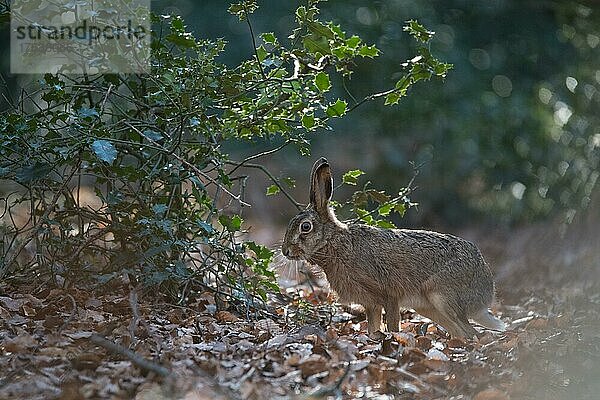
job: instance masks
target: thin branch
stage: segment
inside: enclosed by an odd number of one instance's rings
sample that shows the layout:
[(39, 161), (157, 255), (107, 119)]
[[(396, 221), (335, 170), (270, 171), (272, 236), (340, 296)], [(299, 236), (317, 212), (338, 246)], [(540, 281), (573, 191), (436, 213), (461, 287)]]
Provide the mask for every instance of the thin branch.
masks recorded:
[(398, 196), (388, 201), (372, 210), (366, 214), (348, 222), (352, 224), (359, 222), (364, 218), (372, 215), (379, 210), (380, 207), (386, 205), (393, 204), (401, 200), (406, 196), (412, 192), (412, 186), (419, 172), (418, 167), (415, 167), (413, 175), (411, 179), (408, 183), (405, 188), (404, 187)]
[(262, 76), (264, 81), (268, 81), (268, 78), (265, 73), (263, 69), (262, 64), (258, 55), (258, 53), (252, 25), (249, 18), (249, 14), (247, 10), (245, 8), (244, 11), (245, 19), (249, 28), (254, 54), (256, 58), (260, 72)]
[(273, 149), (256, 154), (253, 155), (246, 158), (240, 162), (230, 171), (230, 175), (234, 173), (237, 169), (243, 166), (248, 162), (277, 152), (287, 146), (287, 145), (291, 142), (287, 141), (285, 143)]
[(165, 367), (150, 361), (132, 351), (97, 334), (92, 334), (90, 337), (90, 341), (116, 354), (121, 355), (127, 358), (135, 365), (144, 370), (152, 372), (164, 377), (171, 375), (171, 371)]
[[(304, 205), (295, 200), (285, 189), (280, 183), (272, 174), (271, 172), (262, 165), (258, 164), (245, 163), (242, 167), (257, 169), (263, 172), (279, 189), (290, 201), (300, 212), (304, 209)], [(227, 164), (233, 165), (237, 165), (237, 163), (230, 161), (226, 161)]]

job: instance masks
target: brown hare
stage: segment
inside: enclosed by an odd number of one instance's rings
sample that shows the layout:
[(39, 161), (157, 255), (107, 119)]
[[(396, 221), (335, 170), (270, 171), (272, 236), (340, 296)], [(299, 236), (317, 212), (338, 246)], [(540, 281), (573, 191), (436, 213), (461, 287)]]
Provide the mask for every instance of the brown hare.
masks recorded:
[(505, 324), (489, 312), (488, 308), (494, 300), (494, 284), (491, 272), (477, 247), (469, 241), (452, 235), (423, 230), (385, 229), (359, 224), (346, 224), (339, 221), (328, 204), (333, 192), (333, 182), (331, 170), (326, 158), (321, 158), (314, 164), (310, 180), (310, 204), (307, 209), (294, 216), (288, 226), (282, 248), (283, 255), (291, 259), (303, 259), (322, 268), (331, 286), (337, 293), (341, 302), (362, 304), (366, 311), (369, 335), (381, 330), (382, 318), (382, 309), (385, 309), (388, 331), (399, 331), (401, 307), (412, 308), (422, 315), (442, 325), (452, 336), (473, 337), (477, 332), (469, 322), (470, 318), (485, 327), (495, 330), (505, 330)]

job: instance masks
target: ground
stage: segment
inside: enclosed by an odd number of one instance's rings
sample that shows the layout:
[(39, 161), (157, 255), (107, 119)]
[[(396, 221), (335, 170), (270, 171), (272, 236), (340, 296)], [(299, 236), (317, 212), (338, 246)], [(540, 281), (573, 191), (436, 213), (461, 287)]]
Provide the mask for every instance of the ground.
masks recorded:
[(408, 310), (403, 316), (402, 331), (374, 341), (367, 336), (364, 315), (335, 305), (322, 289), (300, 291), (305, 300), (335, 311), (328, 323), (295, 322), (285, 316), (290, 306), (274, 304), (275, 313), (270, 318), (239, 315), (232, 309), (217, 307), (212, 293), (203, 293), (185, 307), (164, 303), (151, 292), (131, 290), (124, 282), (102, 290), (62, 289), (0, 283), (0, 399), (230, 399), (327, 398), (464, 399), (487, 400), (514, 399), (597, 399), (600, 392), (600, 309), (598, 237), (596, 223), (582, 222), (563, 235), (545, 225), (499, 234), (465, 233), (476, 238), (495, 268), (500, 303), (494, 310), (510, 327), (504, 334), (482, 330), (475, 341), (448, 338), (442, 329)]

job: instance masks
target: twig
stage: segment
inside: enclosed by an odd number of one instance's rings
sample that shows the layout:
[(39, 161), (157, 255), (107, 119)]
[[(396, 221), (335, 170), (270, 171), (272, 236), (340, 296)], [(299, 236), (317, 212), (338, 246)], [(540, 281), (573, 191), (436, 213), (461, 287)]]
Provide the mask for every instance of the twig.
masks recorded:
[(129, 301), (133, 316), (133, 317), (129, 325), (129, 331), (131, 338), (132, 344), (135, 340), (135, 336), (137, 325), (138, 323), (142, 324), (148, 334), (152, 336), (157, 346), (157, 351), (160, 352), (161, 348), (161, 342), (159, 339), (151, 329), (145, 319), (140, 316), (138, 302), (137, 287), (131, 290), (129, 297)]
[(171, 371), (167, 368), (148, 360), (136, 353), (97, 334), (91, 334), (90, 339), (93, 343), (102, 347), (116, 354), (121, 355), (127, 358), (135, 365), (144, 370), (152, 372), (164, 377), (171, 375)]
[[(269, 177), (269, 178), (300, 212), (304, 208), (303, 204), (296, 201), (285, 189), (273, 175), (263, 165), (257, 164), (245, 163), (243, 166), (247, 168), (259, 169), (266, 175)], [(228, 161), (225, 163), (232, 165), (238, 165), (234, 162)]]
[(261, 157), (275, 153), (279, 151), (285, 147), (291, 142), (287, 141), (285, 143), (277, 147), (270, 150), (255, 154), (246, 158), (240, 162), (229, 172), (230, 176), (234, 172), (239, 168), (243, 166), (248, 162)]
[(244, 12), (245, 17), (248, 27), (249, 27), (250, 35), (251, 36), (253, 49), (259, 69), (259, 70), (264, 81), (268, 81), (268, 79), (264, 71), (260, 58), (259, 58), (256, 44), (256, 40), (255, 40), (253, 28), (249, 18), (249, 14), (246, 8), (245, 7)]
[(341, 387), (343, 383), (349, 374), (351, 370), (351, 363), (347, 361), (346, 367), (342, 375), (335, 384), (329, 387), (325, 387), (317, 390), (310, 394), (306, 397), (307, 399), (316, 398), (318, 399), (327, 397), (328, 396), (332, 396), (341, 397)]
[[(366, 214), (349, 221), (349, 223), (353, 224), (359, 222), (364, 218), (368, 216), (372, 215), (379, 210), (381, 206), (392, 204), (400, 200), (401, 200), (412, 192), (412, 185), (416, 178), (419, 173), (418, 167), (414, 168), (414, 173), (411, 179), (406, 186), (401, 192), (398, 196), (386, 202), (379, 207), (377, 207)], [(348, 223), (348, 221), (344, 222)]]
[(407, 377), (411, 378), (416, 381), (421, 385), (424, 387), (433, 389), (438, 392), (444, 395), (448, 394), (445, 390), (437, 386), (438, 385), (429, 384), (423, 380), (418, 376), (408, 371), (403, 368), (394, 369)]
[(135, 335), (138, 322), (141, 320), (139, 313), (137, 298), (137, 292), (135, 288), (131, 290), (129, 297), (129, 301), (130, 307), (132, 311), (133, 317), (131, 320), (128, 328), (132, 344), (135, 340)]
[(62, 332), (73, 320), (74, 319), (77, 312), (77, 305), (75, 299), (69, 294), (67, 294), (67, 296), (71, 301), (72, 305), (72, 309), (71, 314), (67, 320), (62, 324), (58, 330), (58, 333)]

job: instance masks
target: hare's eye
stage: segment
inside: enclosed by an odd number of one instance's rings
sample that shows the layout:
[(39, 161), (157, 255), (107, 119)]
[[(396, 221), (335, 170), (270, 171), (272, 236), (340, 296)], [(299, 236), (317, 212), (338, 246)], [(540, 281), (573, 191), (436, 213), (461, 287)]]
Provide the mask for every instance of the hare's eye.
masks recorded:
[(303, 233), (307, 233), (311, 231), (312, 229), (312, 223), (309, 221), (305, 221), (301, 223), (300, 227), (300, 231)]

